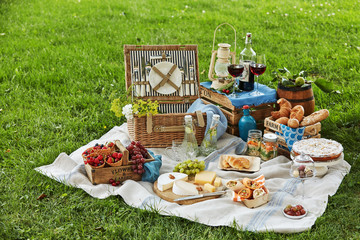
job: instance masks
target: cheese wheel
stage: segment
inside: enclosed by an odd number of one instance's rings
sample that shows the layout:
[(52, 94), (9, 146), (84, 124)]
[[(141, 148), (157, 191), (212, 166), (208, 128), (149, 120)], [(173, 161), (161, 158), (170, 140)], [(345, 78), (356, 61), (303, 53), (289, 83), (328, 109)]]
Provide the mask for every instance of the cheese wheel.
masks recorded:
[(188, 175), (183, 173), (173, 172), (169, 173), (165, 173), (159, 176), (158, 180), (157, 181), (157, 186), (160, 191), (164, 191), (171, 188), (173, 185), (174, 181), (179, 180), (185, 180), (185, 182), (188, 178)]
[(174, 182), (172, 190), (174, 194), (179, 195), (197, 195), (198, 193), (197, 186), (191, 183), (183, 181), (184, 180), (178, 180)]

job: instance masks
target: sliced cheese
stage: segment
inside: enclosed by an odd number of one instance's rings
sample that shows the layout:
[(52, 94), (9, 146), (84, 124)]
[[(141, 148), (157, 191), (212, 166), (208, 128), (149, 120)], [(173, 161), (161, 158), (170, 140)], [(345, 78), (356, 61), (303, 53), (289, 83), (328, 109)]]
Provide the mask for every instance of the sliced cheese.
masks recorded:
[(222, 179), (220, 177), (216, 177), (214, 181), (214, 186), (216, 187), (220, 187), (222, 184)]
[(204, 190), (211, 192), (215, 192), (216, 188), (216, 187), (208, 183), (207, 182), (204, 186)]
[(216, 176), (216, 173), (211, 171), (201, 171), (195, 175), (195, 183), (197, 183), (203, 185), (207, 183), (212, 184), (213, 184), (214, 181)]
[(188, 175), (183, 173), (173, 172), (169, 173), (165, 173), (159, 176), (159, 177), (157, 180), (157, 187), (160, 191), (164, 191), (171, 188), (173, 185), (174, 181), (179, 180), (185, 180), (185, 182), (188, 178)]
[(184, 180), (178, 180), (176, 181), (175, 181), (172, 189), (173, 193), (177, 195), (197, 195), (198, 193), (197, 186), (191, 183), (183, 181)]

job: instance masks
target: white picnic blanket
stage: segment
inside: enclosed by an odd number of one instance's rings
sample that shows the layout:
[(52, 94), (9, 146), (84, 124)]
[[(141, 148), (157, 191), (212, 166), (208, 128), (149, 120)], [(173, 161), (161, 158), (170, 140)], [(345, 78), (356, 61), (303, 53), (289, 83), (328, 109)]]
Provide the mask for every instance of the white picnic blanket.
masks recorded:
[[(73, 152), (69, 156), (65, 153), (60, 153), (52, 164), (35, 168), (41, 173), (60, 182), (82, 189), (92, 196), (102, 199), (112, 195), (120, 195), (129, 206), (158, 212), (163, 215), (173, 215), (211, 226), (227, 226), (234, 227), (240, 230), (259, 231), (271, 231), (285, 233), (301, 232), (310, 229), (315, 222), (325, 211), (329, 197), (335, 194), (343, 178), (350, 170), (350, 166), (345, 160), (337, 165), (329, 167), (328, 173), (324, 177), (305, 181), (305, 199), (301, 198), (301, 182), (290, 177), (289, 172), (291, 161), (285, 157), (281, 156), (261, 164), (261, 170), (252, 174), (229, 171), (223, 171), (218, 168), (219, 155), (224, 154), (233, 154), (239, 138), (225, 133), (219, 140), (218, 149), (206, 158), (198, 157), (206, 161), (207, 170), (215, 171), (222, 179), (234, 179), (246, 177), (254, 178), (263, 174), (266, 179), (265, 185), (270, 192), (270, 202), (260, 207), (251, 210), (238, 202), (233, 202), (230, 195), (226, 195), (217, 199), (209, 200), (190, 205), (181, 205), (163, 200), (154, 193), (152, 183), (147, 182), (127, 180), (120, 186), (114, 187), (109, 184), (92, 185), (86, 174), (81, 154), (85, 149), (95, 144), (120, 139), (125, 146), (130, 142), (129, 137), (126, 123), (118, 127), (115, 127), (99, 139), (95, 140)], [(283, 217), (282, 208), (288, 204), (301, 204), (308, 209), (308, 215), (302, 219), (294, 220)], [(163, 155), (163, 164), (159, 173), (171, 172), (176, 162)], [(165, 149), (156, 148), (152, 149), (155, 154), (162, 154)]]

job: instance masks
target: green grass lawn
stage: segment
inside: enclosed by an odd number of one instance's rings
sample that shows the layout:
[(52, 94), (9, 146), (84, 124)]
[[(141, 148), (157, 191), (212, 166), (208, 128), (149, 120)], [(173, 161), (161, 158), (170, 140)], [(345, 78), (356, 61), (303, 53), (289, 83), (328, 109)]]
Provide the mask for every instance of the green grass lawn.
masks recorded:
[[(76, 0), (40, 0), (36, 1), (0, 0), (0, 155), (0, 239), (56, 239), (91, 238), (112, 239), (116, 237), (124, 239), (308, 239), (360, 239), (360, 223), (360, 146), (360, 62), (360, 1), (355, 0), (323, 1), (286, 0), (282, 1), (224, 1), (204, 0), (184, 1)], [(341, 142), (345, 149), (345, 158), (352, 166), (352, 170), (344, 179), (336, 195), (330, 198), (326, 211), (316, 222), (310, 231), (297, 234), (287, 234), (241, 232), (229, 227), (210, 227), (179, 218), (162, 216), (127, 206), (120, 197), (110, 197), (104, 200), (94, 199), (81, 190), (57, 182), (34, 171), (35, 167), (52, 163), (60, 152), (70, 153), (92, 140), (100, 137), (114, 126), (121, 125), (125, 119), (115, 117), (110, 110), (110, 96), (118, 96), (125, 93), (123, 44), (159, 45), (164, 44), (197, 44), (199, 51), (199, 68), (201, 81), (206, 81), (211, 52), (214, 28), (225, 21), (231, 24), (237, 29), (237, 57), (244, 46), (244, 37), (247, 32), (253, 32), (253, 50), (267, 55), (267, 71), (259, 81), (275, 88), (270, 72), (284, 66), (293, 71), (307, 70), (320, 75), (333, 82), (341, 94), (324, 94), (314, 87), (317, 109), (328, 108), (331, 116), (322, 124), (322, 136)], [(217, 41), (233, 44), (234, 36), (231, 28), (223, 27), (217, 35)], [(43, 193), (47, 195), (42, 201), (36, 199)]]

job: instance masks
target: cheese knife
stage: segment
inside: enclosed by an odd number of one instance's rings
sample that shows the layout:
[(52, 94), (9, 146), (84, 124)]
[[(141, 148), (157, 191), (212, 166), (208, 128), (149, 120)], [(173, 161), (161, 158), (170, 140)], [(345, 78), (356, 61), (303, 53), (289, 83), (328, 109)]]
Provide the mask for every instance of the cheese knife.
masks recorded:
[(219, 192), (207, 193), (196, 195), (190, 196), (174, 199), (174, 201), (178, 201), (189, 200), (201, 198), (211, 196), (215, 196), (222, 195), (226, 193), (226, 191), (217, 191)]

